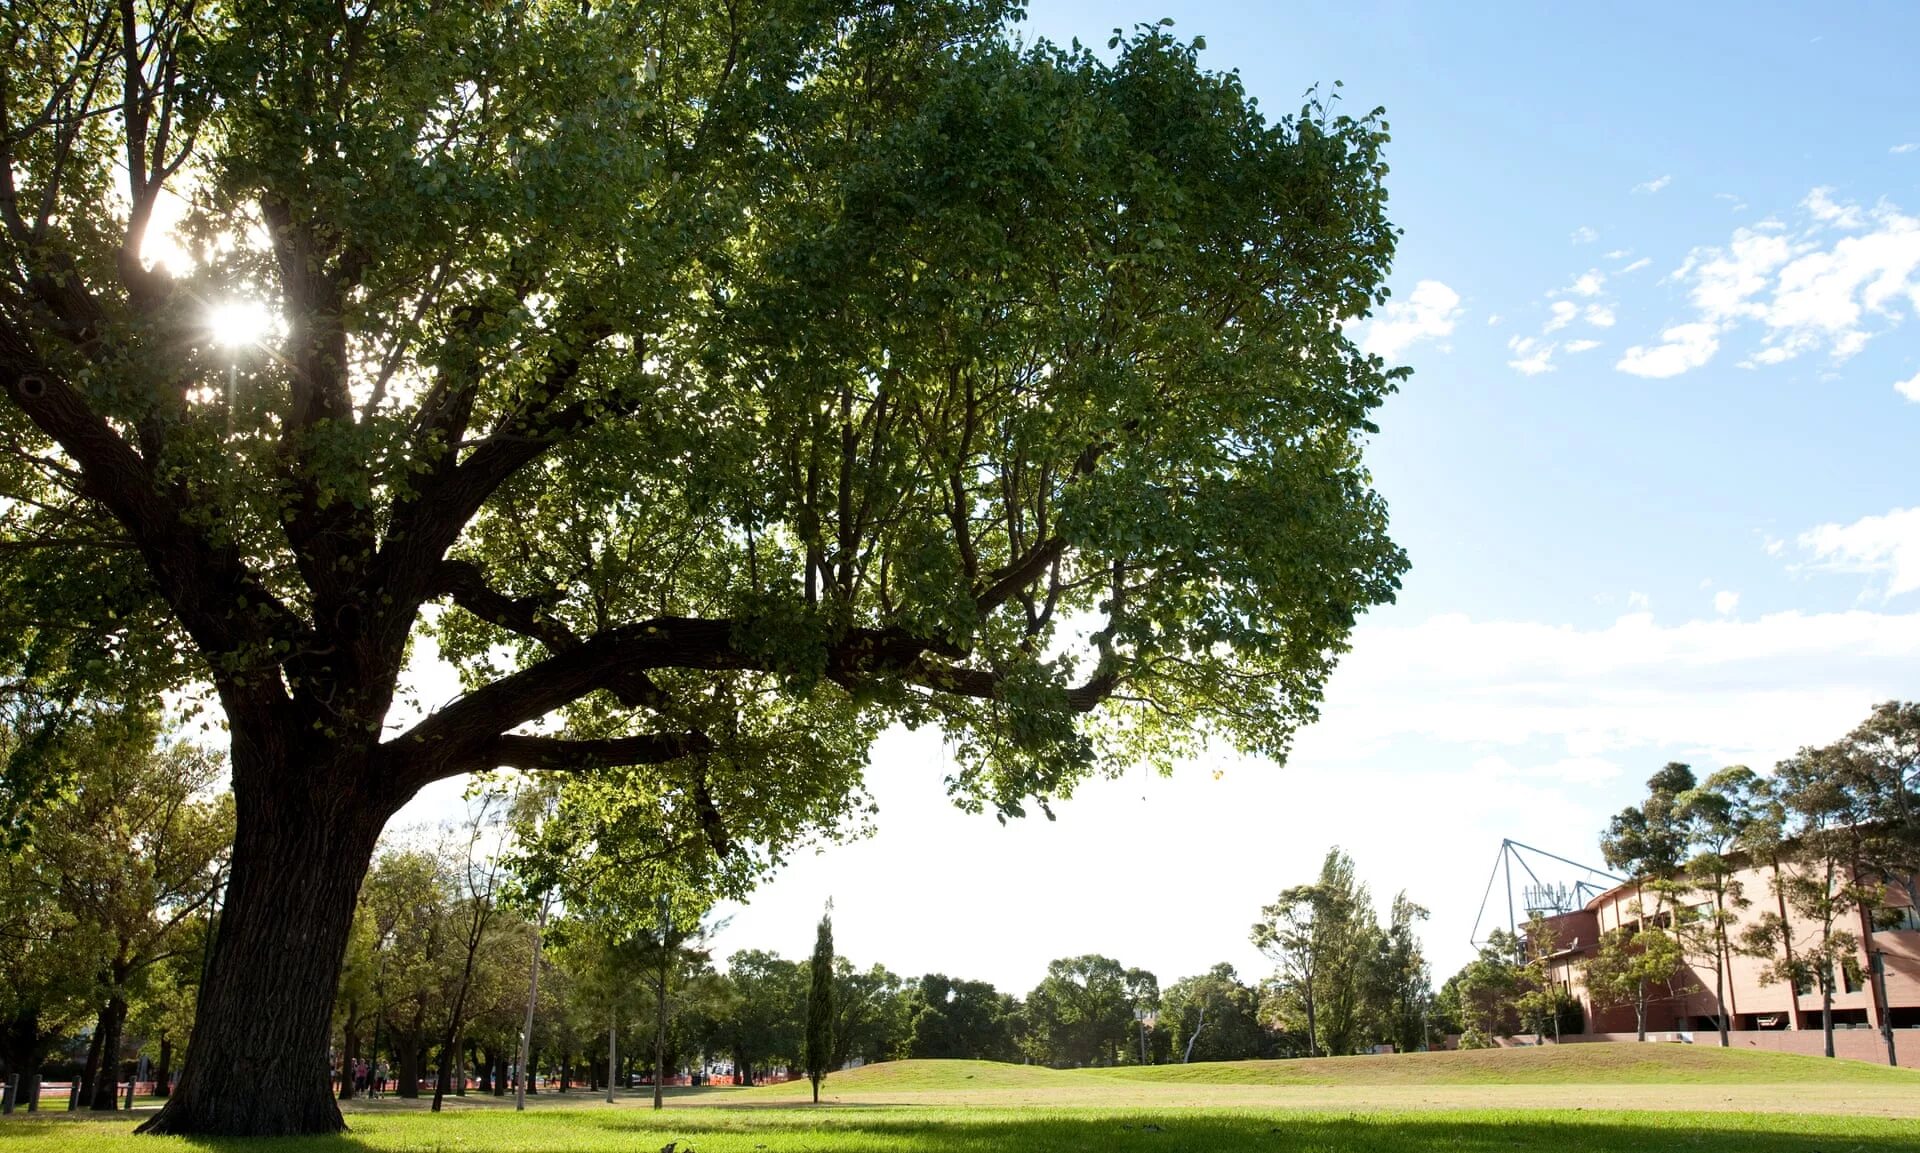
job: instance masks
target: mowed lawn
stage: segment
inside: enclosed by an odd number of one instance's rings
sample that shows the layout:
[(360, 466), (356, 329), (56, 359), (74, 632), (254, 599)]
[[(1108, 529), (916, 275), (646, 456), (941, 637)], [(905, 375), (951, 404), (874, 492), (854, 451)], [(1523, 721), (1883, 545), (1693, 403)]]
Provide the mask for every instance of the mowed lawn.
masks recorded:
[(1303, 1153), (1554, 1150), (1558, 1153), (1677, 1150), (1711, 1153), (1825, 1153), (1865, 1149), (1920, 1153), (1920, 1073), (1849, 1062), (1683, 1046), (1583, 1045), (1531, 1050), (1067, 1071), (964, 1061), (900, 1061), (833, 1075), (822, 1107), (808, 1105), (805, 1084), (674, 1093), (665, 1112), (651, 1112), (644, 1093), (625, 1094), (612, 1106), (586, 1093), (540, 1094), (523, 1114), (491, 1096), (456, 1099), (437, 1117), (420, 1102), (389, 1100), (349, 1105), (349, 1135), (279, 1142), (134, 1138), (130, 1118), (0, 1118), (0, 1153), (310, 1150), (319, 1153), (657, 1153), (793, 1153), (899, 1150), (909, 1153), (1047, 1153), (1070, 1150), (1170, 1153), (1245, 1150)]

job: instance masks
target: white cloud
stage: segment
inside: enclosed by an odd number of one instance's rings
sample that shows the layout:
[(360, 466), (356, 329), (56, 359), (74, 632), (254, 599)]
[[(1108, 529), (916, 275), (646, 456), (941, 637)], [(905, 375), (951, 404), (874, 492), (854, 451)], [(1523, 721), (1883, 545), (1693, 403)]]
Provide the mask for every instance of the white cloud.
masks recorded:
[(1615, 249), (1604, 254), (1604, 258), (1610, 260), (1618, 260), (1626, 258), (1632, 254), (1631, 249)]
[(1738, 607), (1740, 599), (1740, 593), (1729, 590), (1722, 590), (1715, 593), (1713, 600), (1714, 609), (1720, 616), (1729, 616), (1735, 613)]
[(1573, 755), (1595, 755), (1639, 746), (1676, 745), (1717, 750), (1724, 757), (1761, 766), (1803, 745), (1831, 738), (1851, 727), (1879, 695), (1901, 691), (1920, 655), (1920, 614), (1855, 611), (1822, 614), (1780, 613), (1749, 619), (1702, 620), (1662, 627), (1647, 612), (1631, 613), (1598, 630), (1443, 614), (1411, 627), (1362, 626), (1329, 689), (1327, 721), (1313, 730), (1315, 747), (1367, 746), (1403, 733), (1493, 747), (1546, 739), (1558, 741)]
[(1799, 535), (1797, 544), (1813, 559), (1804, 567), (1827, 571), (1863, 574), (1885, 579), (1884, 597), (1891, 598), (1920, 589), (1920, 506), (1864, 517), (1849, 524), (1822, 524)]
[(1647, 593), (1640, 591), (1630, 591), (1627, 596), (1627, 603), (1630, 608), (1644, 611), (1650, 608), (1650, 599)]
[(1550, 360), (1558, 345), (1551, 342), (1544, 342), (1535, 338), (1516, 335), (1509, 340), (1508, 347), (1516, 356), (1508, 361), (1508, 365), (1526, 376), (1532, 376), (1555, 370)]
[(1576, 245), (1592, 243), (1598, 240), (1600, 234), (1594, 229), (1583, 225), (1573, 231), (1570, 235), (1571, 242)]
[(1765, 316), (1765, 307), (1751, 299), (1767, 289), (1772, 273), (1791, 258), (1792, 246), (1786, 237), (1739, 228), (1726, 248), (1708, 247), (1694, 248), (1674, 275), (1675, 280), (1693, 280), (1690, 298), (1706, 320), (1719, 323), (1735, 318)]
[[(1821, 349), (1836, 363), (1858, 354), (1876, 334), (1920, 312), (1920, 221), (1885, 201), (1870, 208), (1836, 200), (1830, 188), (1814, 188), (1800, 204), (1803, 215), (1797, 228), (1772, 219), (1735, 230), (1726, 245), (1694, 247), (1670, 279), (1687, 285), (1697, 322), (1677, 325), (1692, 356), (1676, 350), (1652, 359), (1652, 364), (1680, 372), (1706, 363), (1718, 346), (1718, 340), (1742, 325), (1755, 322), (1761, 329), (1759, 344), (1741, 363), (1748, 366), (1778, 364)], [(1661, 348), (1681, 342), (1665, 336)]]
[(1664, 174), (1656, 178), (1637, 184), (1631, 191), (1636, 194), (1651, 194), (1659, 192), (1671, 183), (1673, 177), (1669, 174)]
[(1555, 301), (1550, 306), (1551, 316), (1543, 328), (1543, 333), (1551, 333), (1572, 323), (1577, 317), (1580, 311), (1578, 306), (1568, 301)]
[(1814, 188), (1803, 202), (1803, 207), (1817, 220), (1844, 229), (1854, 229), (1864, 226), (1865, 220), (1857, 205), (1836, 203), (1831, 197), (1832, 188), (1823, 186)]
[(1708, 362), (1718, 348), (1717, 330), (1713, 325), (1705, 323), (1690, 323), (1670, 327), (1661, 333), (1661, 343), (1654, 346), (1631, 346), (1616, 364), (1618, 370), (1633, 375), (1650, 378), (1669, 378), (1701, 366)]
[(1498, 314), (1489, 314), (1486, 321), (1487, 326), (1496, 326), (1501, 323), (1503, 318)]
[(1651, 259), (1643, 257), (1631, 263), (1619, 270), (1619, 275), (1623, 275), (1634, 272), (1647, 267), (1652, 263)]
[(1568, 353), (1580, 353), (1599, 347), (1601, 342), (1590, 339), (1575, 339), (1567, 342), (1564, 347)]
[(1577, 277), (1565, 291), (1569, 295), (1586, 298), (1599, 295), (1605, 283), (1606, 276), (1597, 269), (1591, 269)]
[(1462, 311), (1458, 293), (1438, 280), (1423, 280), (1418, 282), (1406, 301), (1389, 301), (1370, 323), (1360, 345), (1362, 351), (1391, 361), (1397, 359), (1411, 346), (1422, 341), (1442, 339), (1451, 334)]
[(1893, 154), (1905, 154), (1920, 151), (1920, 142), (1907, 142), (1890, 147), (1889, 152)]
[(1920, 373), (1916, 373), (1913, 377), (1903, 381), (1898, 381), (1893, 385), (1896, 391), (1911, 401), (1920, 403)]
[(1607, 328), (1612, 327), (1616, 321), (1615, 312), (1610, 305), (1594, 304), (1588, 306), (1585, 312), (1585, 318), (1588, 324), (1596, 327)]

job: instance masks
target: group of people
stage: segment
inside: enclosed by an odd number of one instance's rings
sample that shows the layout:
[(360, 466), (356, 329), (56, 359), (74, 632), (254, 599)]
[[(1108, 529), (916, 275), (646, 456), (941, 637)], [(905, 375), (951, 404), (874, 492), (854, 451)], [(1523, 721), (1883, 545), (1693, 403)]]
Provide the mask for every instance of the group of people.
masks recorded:
[(391, 1077), (391, 1070), (384, 1059), (372, 1064), (363, 1058), (356, 1058), (353, 1062), (352, 1073), (356, 1094), (363, 1097), (378, 1098), (383, 1094)]

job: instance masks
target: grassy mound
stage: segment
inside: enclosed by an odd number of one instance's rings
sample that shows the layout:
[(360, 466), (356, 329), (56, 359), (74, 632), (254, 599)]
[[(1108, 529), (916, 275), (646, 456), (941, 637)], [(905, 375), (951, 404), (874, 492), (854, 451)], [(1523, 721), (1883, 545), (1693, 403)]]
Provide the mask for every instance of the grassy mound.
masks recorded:
[(1091, 1081), (1153, 1082), (1174, 1085), (1314, 1086), (1369, 1085), (1858, 1083), (1897, 1084), (1920, 1091), (1920, 1072), (1850, 1061), (1698, 1045), (1599, 1043), (1533, 1048), (1363, 1056), (1275, 1061), (1214, 1062), (1179, 1065), (1066, 1070), (978, 1061), (911, 1060), (882, 1063), (832, 1074), (829, 1083), (835, 1092), (950, 1092), (974, 1090), (1068, 1090)]

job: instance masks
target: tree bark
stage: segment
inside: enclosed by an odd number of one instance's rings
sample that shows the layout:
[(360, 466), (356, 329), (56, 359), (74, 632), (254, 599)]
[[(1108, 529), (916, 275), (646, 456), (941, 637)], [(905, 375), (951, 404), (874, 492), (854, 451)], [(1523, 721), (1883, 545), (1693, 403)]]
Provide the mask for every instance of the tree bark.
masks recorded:
[(424, 1043), (420, 1031), (400, 1035), (398, 1079), (396, 1095), (406, 1099), (417, 1099), (419, 1095), (420, 1074), (422, 1066), (421, 1057)]
[(355, 1063), (359, 1055), (358, 1035), (360, 1020), (359, 1008), (357, 1001), (349, 1006), (349, 1014), (343, 1026), (343, 1053), (338, 1097), (342, 1100), (352, 1099), (356, 1094), (355, 1077)]
[(384, 820), (403, 798), (370, 798), (353, 783), (366, 778), (364, 762), (298, 765), (291, 756), (292, 742), (235, 725), (233, 745), (236, 836), (226, 901), (197, 1010), (193, 1039), (178, 1087), (163, 1108), (139, 1131), (170, 1134), (272, 1136), (337, 1132), (345, 1128), (332, 1090), (328, 1051), (334, 1001), (358, 893)]
[(96, 1111), (116, 1111), (120, 1106), (120, 1090), (118, 1078), (121, 1067), (120, 1055), (124, 1041), (124, 1026), (129, 1011), (125, 997), (117, 993), (110, 997), (100, 1017), (98, 1027), (102, 1035), (100, 1076), (95, 1084), (92, 1109)]
[[(668, 993), (671, 968), (672, 952), (666, 945), (668, 933), (662, 932), (661, 962), (658, 973), (652, 1106), (655, 1111), (664, 1107), (665, 1049), (668, 1018)], [(818, 1103), (820, 1078), (813, 1077), (814, 1104)]]
[(95, 1099), (98, 1081), (102, 1064), (101, 1055), (104, 1030), (96, 1027), (90, 1040), (87, 1059), (81, 1077), (80, 1089), (76, 1101), (83, 1105), (88, 1105)]
[[(1822, 1000), (1822, 1025), (1824, 1037), (1824, 1055), (1828, 1058), (1835, 1058), (1834, 1024), (1832, 1013), (1832, 982), (1824, 971), (1821, 976)], [(1830, 960), (1827, 966), (1831, 967)]]
[(160, 1047), (158, 1060), (154, 1074), (155, 1095), (164, 1099), (170, 1095), (171, 1087), (173, 1044), (170, 1037), (163, 1034), (160, 1040)]

